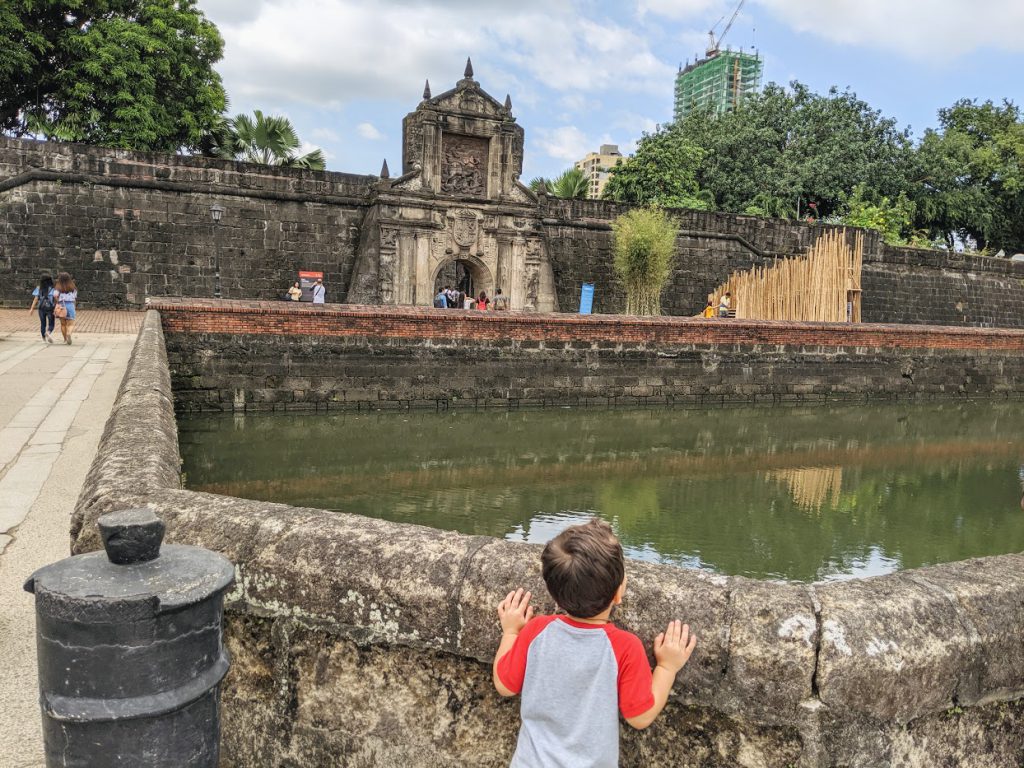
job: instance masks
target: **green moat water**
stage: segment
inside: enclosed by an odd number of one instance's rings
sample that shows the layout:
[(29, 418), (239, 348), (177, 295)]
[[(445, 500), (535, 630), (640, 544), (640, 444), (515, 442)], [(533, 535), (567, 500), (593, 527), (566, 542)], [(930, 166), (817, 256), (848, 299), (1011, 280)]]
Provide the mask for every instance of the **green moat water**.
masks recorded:
[(811, 581), (874, 575), (929, 564), (1024, 550), (1024, 403), (948, 403), (940, 405), (875, 404), (838, 407), (688, 410), (583, 410), (265, 414), (182, 418), (178, 425), (187, 486), (191, 489), (335, 510), (518, 541), (544, 542), (564, 527), (598, 514), (613, 523), (629, 557), (754, 577)]

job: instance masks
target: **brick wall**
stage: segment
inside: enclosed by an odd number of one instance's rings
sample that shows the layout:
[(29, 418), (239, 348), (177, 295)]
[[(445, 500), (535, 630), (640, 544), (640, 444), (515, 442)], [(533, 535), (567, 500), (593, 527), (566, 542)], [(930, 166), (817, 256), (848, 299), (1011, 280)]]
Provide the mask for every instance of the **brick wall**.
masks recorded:
[[(77, 281), (82, 306), (107, 307), (141, 306), (152, 296), (212, 296), (218, 259), (224, 297), (274, 298), (286, 291), (300, 269), (322, 270), (333, 300), (342, 300), (351, 274), (372, 177), (257, 166), (219, 160), (0, 138), (0, 210), (4, 223), (0, 230), (0, 304), (24, 306), (41, 272), (69, 271)], [(225, 209), (220, 225), (214, 226), (209, 210), (215, 202)]]
[(178, 407), (189, 411), (305, 407), (349, 408), (550, 405), (626, 405), (808, 402), (841, 399), (984, 396), (1019, 397), (1024, 393), (1024, 331), (921, 326), (820, 324), (677, 318), (642, 318), (482, 313), (428, 309), (331, 306), (320, 309), (267, 303), (167, 300), (150, 303), (161, 313)]

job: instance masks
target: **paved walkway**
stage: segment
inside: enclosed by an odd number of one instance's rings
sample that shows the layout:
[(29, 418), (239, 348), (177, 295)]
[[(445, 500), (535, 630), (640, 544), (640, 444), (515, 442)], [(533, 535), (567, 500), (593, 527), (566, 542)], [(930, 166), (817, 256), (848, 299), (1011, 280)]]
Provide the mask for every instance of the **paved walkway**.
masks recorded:
[[(80, 311), (74, 329), (74, 333), (125, 333), (136, 334), (146, 314), (142, 311), (125, 311), (93, 310), (86, 308)], [(4, 308), (0, 309), (0, 337), (20, 332), (33, 333), (39, 338), (38, 333), (39, 325), (37, 312), (29, 313), (27, 303), (25, 309), (16, 309)], [(60, 340), (59, 322), (55, 322), (55, 340)]]
[(33, 597), (21, 587), (35, 569), (68, 556), (70, 516), (92, 460), (129, 357), (143, 313), (82, 312), (83, 321), (76, 329), (73, 345), (44, 344), (37, 333), (36, 318), (23, 310), (0, 310), (0, 555), (0, 657), (3, 669), (0, 687), (0, 768), (33, 768), (44, 766), (37, 685)]

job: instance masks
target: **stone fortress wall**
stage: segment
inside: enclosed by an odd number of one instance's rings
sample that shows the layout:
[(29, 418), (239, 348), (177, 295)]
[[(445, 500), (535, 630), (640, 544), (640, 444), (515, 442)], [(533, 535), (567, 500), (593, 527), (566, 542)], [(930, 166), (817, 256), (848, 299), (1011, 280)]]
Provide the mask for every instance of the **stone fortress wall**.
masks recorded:
[(309, 408), (340, 409), (585, 406), (687, 406), (732, 403), (796, 404), (842, 400), (989, 397), (1024, 398), (1024, 331), (1012, 329), (969, 329), (924, 326), (823, 324), (684, 318), (643, 318), (439, 310), (404, 307), (337, 306), (318, 309), (276, 303), (167, 299), (150, 303), (162, 315), (177, 407), (188, 412)]
[[(227, 600), (226, 639), (233, 661), (223, 694), (223, 766), (506, 766), (516, 740), (517, 703), (497, 697), (490, 682), (490, 662), (498, 639), (494, 606), (511, 586), (522, 585), (543, 596), (538, 547), (335, 513), (181, 490), (172, 380), (160, 315), (149, 311), (75, 514), (72, 535), (76, 553), (99, 548), (96, 516), (115, 509), (146, 505), (165, 518), (169, 541), (204, 546), (227, 555), (236, 565), (237, 585)], [(648, 641), (671, 617), (689, 620), (701, 640), (659, 722), (642, 734), (623, 727), (622, 765), (798, 766), (807, 768), (957, 765), (985, 768), (1018, 766), (1024, 752), (1024, 555), (1008, 555), (934, 566), (858, 581), (807, 585), (723, 577), (667, 566), (628, 562), (629, 590), (619, 621)], [(960, 344), (1020, 359), (1020, 333), (963, 330)], [(920, 329), (938, 360), (956, 350), (949, 329)], [(627, 334), (648, 334), (647, 348), (658, 349), (659, 321), (633, 320)], [(490, 318), (468, 315), (458, 320), (487, 338)], [(562, 324), (598, 328), (612, 319), (561, 318)], [(723, 338), (720, 351), (726, 360), (744, 345)], [(394, 310), (393, 325), (419, 322), (407, 315), (415, 310)], [(383, 343), (377, 351), (401, 359), (404, 348)], [(509, 350), (480, 347), (481, 357), (501, 357)], [(337, 319), (326, 316), (306, 321), (333, 328)], [(845, 326), (819, 326), (817, 333), (853, 331)], [(539, 318), (553, 335), (557, 317)], [(269, 314), (264, 335), (281, 317)], [(181, 330), (168, 330), (172, 349)]]
[[(428, 227), (430, 221), (464, 214), (458, 203), (438, 204), (429, 191), (401, 191), (410, 180), (383, 183), (378, 177), (253, 166), (234, 162), (0, 138), (0, 304), (22, 306), (41, 271), (69, 270), (79, 282), (84, 307), (142, 307), (150, 296), (212, 297), (215, 265), (219, 257), (223, 296), (242, 299), (277, 299), (301, 269), (324, 271), (329, 302), (379, 303), (381, 236), (402, 227)], [(872, 231), (865, 235), (863, 318), (868, 322), (1024, 327), (1024, 265), (1007, 260), (885, 246)], [(516, 201), (482, 208), (487, 240), (480, 251), (498, 264), (507, 248), (508, 262), (536, 269), (531, 260), (546, 257), (554, 283), (549, 289), (542, 271), (540, 293), (552, 292), (557, 310), (576, 312), (581, 282), (596, 283), (595, 312), (620, 312), (625, 300), (612, 270), (610, 221), (629, 206), (602, 201), (563, 201), (545, 197), (530, 205), (516, 187)], [(733, 271), (805, 251), (823, 228), (796, 222), (719, 213), (675, 211), (680, 223), (676, 268), (662, 300), (667, 315), (694, 315), (703, 307), (706, 296)], [(403, 259), (415, 264), (420, 248), (445, 247), (440, 239), (410, 230), (408, 241), (396, 239), (391, 272), (400, 277)], [(221, 224), (215, 227), (208, 212), (214, 202), (227, 209)], [(416, 221), (388, 220), (384, 213), (407, 210)], [(400, 287), (394, 300), (411, 301), (412, 295)], [(414, 303), (426, 305), (429, 300), (417, 295)], [(497, 222), (488, 236), (489, 216)]]
[[(22, 306), (43, 271), (67, 270), (76, 278), (84, 308), (141, 308), (150, 296), (213, 296), (215, 267), (219, 258), (223, 296), (277, 299), (297, 278), (298, 269), (323, 271), (332, 303), (346, 300), (340, 288), (349, 284), (370, 192), (376, 177), (281, 168), (257, 169), (246, 164), (210, 159), (0, 138), (0, 304)], [(216, 203), (227, 210), (219, 226), (213, 223), (209, 210)]]
[[(864, 233), (864, 260), (862, 278), (864, 322), (999, 327), (1024, 327), (1024, 264), (994, 258), (921, 249), (891, 247), (883, 242), (877, 232), (868, 230)], [(675, 268), (661, 299), (664, 313), (670, 315), (696, 315), (703, 308), (708, 294), (717, 288), (731, 272), (771, 264), (775, 259), (805, 252), (812, 247), (820, 233), (833, 227), (727, 213), (678, 210), (670, 212), (679, 222)], [(595, 282), (595, 312), (616, 313), (625, 306), (625, 295), (613, 273), (610, 222), (631, 206), (608, 201), (540, 199), (543, 225), (562, 312), (578, 311), (580, 284)]]

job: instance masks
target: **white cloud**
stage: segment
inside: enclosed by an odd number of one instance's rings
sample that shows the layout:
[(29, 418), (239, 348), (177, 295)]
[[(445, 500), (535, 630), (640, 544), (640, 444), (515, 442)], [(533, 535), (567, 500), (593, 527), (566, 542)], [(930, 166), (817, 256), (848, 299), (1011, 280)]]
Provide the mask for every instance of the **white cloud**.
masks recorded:
[(637, 12), (642, 17), (649, 13), (655, 15), (676, 19), (705, 16), (710, 17), (716, 12), (720, 14), (726, 11), (724, 0), (637, 0)]
[(902, 52), (913, 58), (928, 60), (950, 60), (970, 53), (978, 48), (993, 48), (1011, 51), (1024, 51), (1024, 4), (1018, 0), (984, 0), (980, 3), (961, 0), (905, 0), (895, 3), (890, 0), (834, 0), (816, 3), (795, 3), (790, 0), (756, 0), (797, 31), (809, 33), (840, 44), (861, 45)]
[(363, 122), (357, 125), (357, 131), (360, 136), (368, 140), (375, 141), (383, 140), (386, 136), (372, 124), (368, 122)]
[[(434, 94), (452, 86), (461, 75), (466, 55), (473, 55), (479, 80), (498, 97), (533, 78), (554, 91), (598, 91), (618, 87), (655, 92), (671, 77), (672, 67), (656, 57), (645, 35), (611, 21), (587, 0), (518, 0), (514, 5), (501, 0), (449, 0), (443, 3), (420, 0), (259, 0), (250, 6), (226, 0), (208, 1), (207, 14), (219, 27), (226, 41), (225, 59), (219, 66), (229, 93), (243, 101), (257, 103), (288, 101), (333, 108), (357, 99), (398, 99), (415, 105), (425, 77), (431, 78)], [(514, 99), (536, 98), (520, 91)]]
[(327, 142), (336, 142), (341, 140), (341, 136), (335, 131), (329, 128), (317, 127), (312, 130), (311, 134), (312, 138)]
[(589, 152), (597, 150), (597, 142), (589, 139), (585, 133), (575, 126), (564, 126), (552, 129), (539, 128), (537, 132), (536, 145), (549, 156), (570, 164), (581, 159)]

